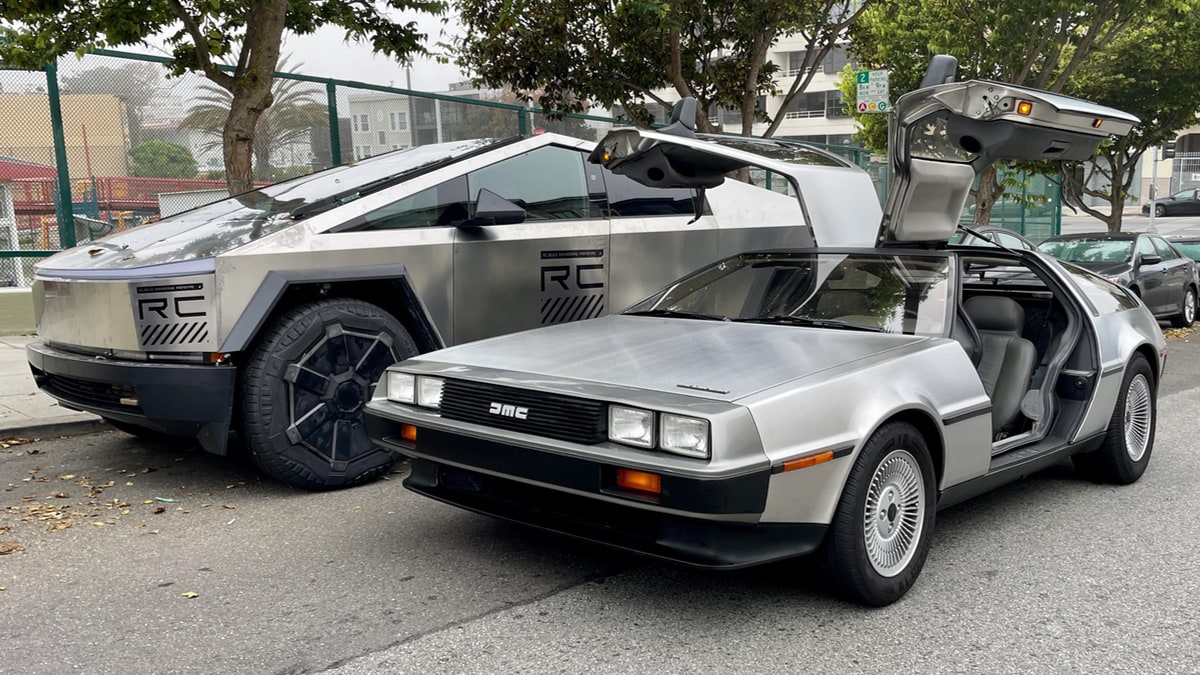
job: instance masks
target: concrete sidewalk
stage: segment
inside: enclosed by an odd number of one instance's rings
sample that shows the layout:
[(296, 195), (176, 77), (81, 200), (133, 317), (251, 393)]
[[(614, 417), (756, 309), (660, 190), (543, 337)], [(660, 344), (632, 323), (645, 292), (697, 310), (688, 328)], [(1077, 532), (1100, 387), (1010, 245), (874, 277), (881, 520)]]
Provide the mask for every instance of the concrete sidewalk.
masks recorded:
[(52, 398), (40, 392), (35, 383), (25, 356), (25, 345), (34, 340), (34, 336), (0, 336), (0, 439), (13, 438), (39, 438), (87, 433), (108, 428), (99, 417), (89, 413), (82, 413), (62, 407)]

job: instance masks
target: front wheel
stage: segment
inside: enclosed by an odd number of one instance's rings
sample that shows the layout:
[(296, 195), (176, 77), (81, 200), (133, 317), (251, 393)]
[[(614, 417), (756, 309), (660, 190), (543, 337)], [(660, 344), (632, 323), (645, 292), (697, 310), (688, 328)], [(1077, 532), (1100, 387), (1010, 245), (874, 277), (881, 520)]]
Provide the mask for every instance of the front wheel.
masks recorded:
[(414, 341), (396, 318), (378, 306), (358, 300), (342, 298), (310, 302), (287, 311), (267, 327), (251, 351), (242, 372), (239, 390), (240, 429), (250, 456), (265, 473), (292, 486), (313, 490), (341, 488), (365, 483), (381, 475), (400, 458), (392, 453), (371, 443), (363, 421), (364, 406), (387, 366), (418, 353)]
[(850, 473), (840, 499), (823, 552), (827, 574), (836, 591), (853, 601), (872, 606), (888, 605), (902, 597), (915, 582), (921, 571), (929, 549), (935, 519), (935, 490), (933, 465), (926, 440), (916, 428), (905, 422), (890, 422), (879, 429), (866, 443)]
[(1190, 327), (1195, 320), (1197, 300), (1195, 289), (1189, 286), (1185, 288), (1179, 313), (1175, 315), (1171, 318), (1171, 322), (1174, 327), (1181, 328)]
[(1156, 393), (1152, 369), (1143, 355), (1135, 355), (1128, 363), (1118, 399), (1105, 437), (1100, 448), (1090, 452), (1074, 455), (1072, 459), (1077, 471), (1090, 480), (1124, 485), (1136, 482), (1146, 470), (1152, 453), (1156, 423)]

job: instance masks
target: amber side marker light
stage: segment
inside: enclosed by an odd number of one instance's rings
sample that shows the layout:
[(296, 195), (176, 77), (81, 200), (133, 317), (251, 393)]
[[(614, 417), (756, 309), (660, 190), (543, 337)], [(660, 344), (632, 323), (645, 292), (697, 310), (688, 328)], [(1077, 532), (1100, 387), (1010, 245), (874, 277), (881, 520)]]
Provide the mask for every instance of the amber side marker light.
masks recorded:
[(1099, 128), (1102, 126), (1103, 120), (1102, 118), (1095, 118), (1092, 124), (1093, 128)]
[(1019, 101), (1017, 105), (1017, 113), (1023, 116), (1027, 116), (1031, 114), (1033, 105), (1031, 102), (1025, 101)]
[(806, 468), (830, 461), (835, 457), (833, 451), (826, 451), (815, 455), (785, 462), (782, 468), (784, 472)]
[(417, 429), (415, 426), (407, 424), (400, 424), (400, 434), (402, 439), (414, 443), (417, 441)]
[(661, 495), (661, 477), (656, 474), (622, 468), (617, 468), (616, 483), (619, 488), (632, 491), (656, 495)]

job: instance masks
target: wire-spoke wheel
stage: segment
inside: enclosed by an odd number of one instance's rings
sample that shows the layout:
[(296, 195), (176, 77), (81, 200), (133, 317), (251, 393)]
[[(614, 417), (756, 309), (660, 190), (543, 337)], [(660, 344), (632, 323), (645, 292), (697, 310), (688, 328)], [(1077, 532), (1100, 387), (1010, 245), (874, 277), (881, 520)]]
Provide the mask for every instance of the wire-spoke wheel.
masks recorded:
[(928, 552), (934, 521), (934, 468), (926, 440), (916, 428), (906, 422), (889, 422), (881, 427), (865, 443), (847, 479), (823, 549), (824, 563), (831, 582), (841, 594), (860, 603), (876, 606), (887, 605), (901, 598), (916, 581)]
[(885, 577), (893, 577), (901, 572), (911, 560), (921, 533), (925, 506), (924, 486), (919, 465), (914, 457), (906, 450), (894, 450), (878, 466), (868, 488), (863, 524), (867, 555), (875, 571)]
[(1072, 458), (1078, 472), (1093, 481), (1121, 484), (1136, 482), (1146, 470), (1152, 452), (1156, 425), (1156, 392), (1152, 370), (1143, 355), (1135, 355), (1127, 365), (1120, 392), (1104, 441), (1098, 450), (1076, 455)]

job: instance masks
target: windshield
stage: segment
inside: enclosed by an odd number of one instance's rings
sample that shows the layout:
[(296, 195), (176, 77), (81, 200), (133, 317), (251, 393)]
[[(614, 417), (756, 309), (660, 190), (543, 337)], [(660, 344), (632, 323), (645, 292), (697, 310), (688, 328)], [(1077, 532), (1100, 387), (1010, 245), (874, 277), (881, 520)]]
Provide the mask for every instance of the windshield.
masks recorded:
[(261, 188), (168, 217), (158, 222), (132, 229), (84, 246), (85, 250), (103, 249), (111, 255), (91, 255), (75, 252), (60, 254), (45, 264), (46, 268), (131, 268), (213, 257), (279, 231), (299, 221), (403, 181), (414, 175), (499, 143), (490, 139), (475, 139), (399, 150)]
[(1081, 239), (1048, 240), (1041, 243), (1038, 248), (1045, 253), (1060, 260), (1077, 263), (1122, 263), (1131, 261), (1134, 243), (1132, 239), (1099, 239), (1079, 238)]
[(944, 335), (947, 327), (948, 297), (952, 281), (948, 257), (942, 256), (791, 252), (783, 253), (750, 253), (730, 258), (696, 272), (630, 309), (626, 313), (728, 320), (932, 336)]
[(1200, 260), (1200, 242), (1185, 242), (1173, 241), (1172, 244), (1185, 255), (1194, 260)]

